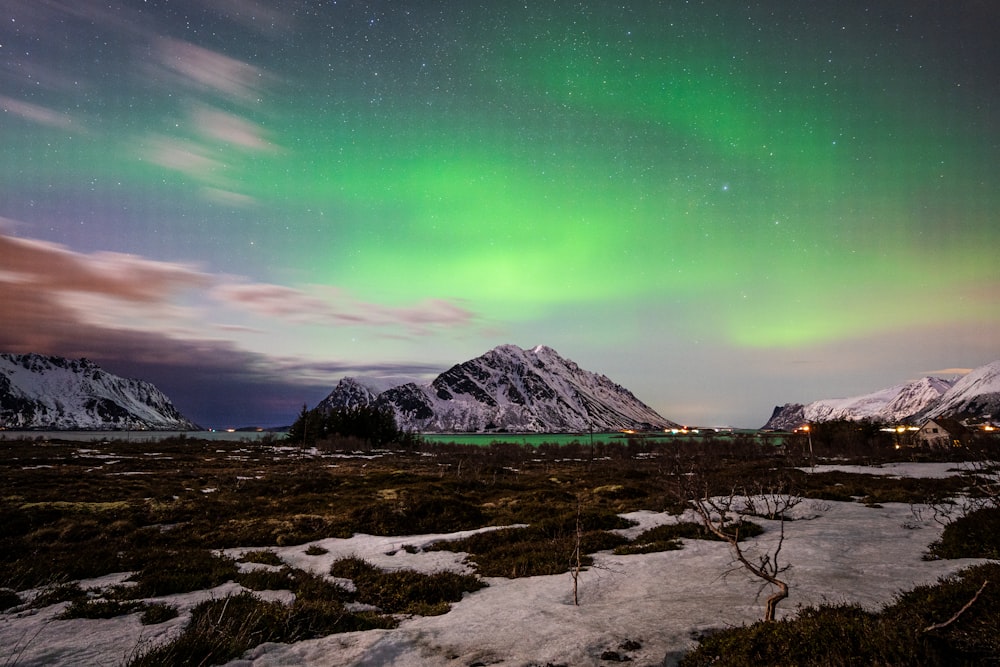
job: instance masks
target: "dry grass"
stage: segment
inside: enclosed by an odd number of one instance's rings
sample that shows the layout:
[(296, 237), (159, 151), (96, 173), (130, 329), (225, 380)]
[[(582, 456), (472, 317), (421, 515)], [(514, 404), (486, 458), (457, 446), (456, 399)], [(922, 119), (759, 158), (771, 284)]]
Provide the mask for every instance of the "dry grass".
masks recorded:
[[(475, 580), (413, 577), (395, 581), (359, 562), (337, 565), (364, 582), (356, 599), (320, 578), (284, 566), (269, 548), (361, 533), (391, 535), (447, 532), (488, 526), (529, 525), (492, 532), (440, 547), (468, 551), (480, 575), (520, 576), (566, 572), (578, 538), (584, 554), (616, 547), (626, 552), (678, 547), (695, 535), (651, 532), (630, 544), (609, 530), (625, 526), (618, 514), (635, 510), (678, 511), (683, 508), (682, 479), (697, 469), (708, 492), (727, 493), (744, 480), (781, 482), (803, 496), (870, 503), (935, 501), (962, 491), (969, 479), (915, 480), (837, 473), (808, 475), (795, 469), (805, 463), (802, 451), (785, 452), (748, 441), (652, 444), (640, 440), (614, 445), (525, 446), (499, 443), (484, 448), (432, 444), (395, 451), (373, 450), (353, 459), (337, 446), (311, 452), (264, 443), (206, 442), (183, 438), (153, 444), (0, 442), (0, 602), (8, 608), (25, 603), (28, 588), (46, 589), (30, 603), (39, 606), (67, 600), (80, 615), (142, 612), (146, 622), (163, 622), (176, 610), (136, 606), (129, 600), (204, 589), (232, 579), (253, 590), (286, 588), (297, 593), (293, 606), (265, 603), (249, 594), (210, 602), (196, 614), (180, 643), (142, 655), (135, 664), (226, 659), (262, 640), (289, 641), (325, 633), (391, 624), (386, 616), (349, 614), (343, 605), (351, 600), (368, 601), (389, 613), (443, 613), (461, 591), (475, 590)], [(99, 600), (71, 582), (118, 572), (132, 572), (132, 585)], [(217, 555), (219, 548), (253, 547), (242, 560), (278, 566), (279, 570), (239, 573), (235, 562)]]

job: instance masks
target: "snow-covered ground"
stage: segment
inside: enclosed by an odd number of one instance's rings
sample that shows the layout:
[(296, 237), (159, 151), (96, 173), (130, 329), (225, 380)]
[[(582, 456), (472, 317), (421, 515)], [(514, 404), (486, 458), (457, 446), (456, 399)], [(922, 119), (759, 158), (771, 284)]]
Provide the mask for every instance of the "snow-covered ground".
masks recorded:
[[(411, 666), (528, 665), (607, 665), (601, 654), (611, 650), (639, 665), (671, 664), (695, 643), (693, 636), (706, 630), (752, 622), (761, 618), (767, 592), (736, 567), (725, 543), (686, 539), (683, 550), (641, 555), (617, 556), (605, 551), (596, 556), (596, 566), (580, 574), (580, 605), (574, 607), (570, 574), (519, 579), (489, 578), (489, 587), (467, 595), (445, 616), (407, 618), (395, 629), (340, 634), (293, 644), (265, 644), (229, 664), (233, 667), (293, 665)], [(979, 561), (925, 561), (921, 557), (943, 528), (906, 504), (867, 507), (859, 503), (806, 501), (794, 508), (797, 519), (786, 523), (782, 560), (793, 566), (786, 574), (791, 596), (779, 605), (779, 617), (794, 614), (798, 606), (853, 601), (874, 608), (891, 601), (896, 593), (930, 582)], [(180, 617), (159, 625), (142, 626), (137, 613), (109, 620), (55, 620), (64, 605), (0, 615), (0, 665), (119, 665), (141, 647), (165, 640), (181, 630), (193, 605), (240, 589), (232, 583), (214, 590), (162, 599), (181, 608)], [(325, 574), (333, 560), (347, 555), (361, 556), (382, 568), (408, 568), (429, 572), (445, 569), (466, 570), (460, 553), (412, 551), (444, 536), (377, 537), (357, 535), (350, 539), (327, 539), (312, 543), (330, 550), (321, 556), (306, 555), (307, 544), (272, 549), (290, 565)], [(676, 517), (649, 511), (625, 515), (641, 524), (624, 532), (632, 535), (657, 524), (677, 521)], [(937, 464), (909, 464), (893, 468), (890, 474), (932, 477), (946, 472)], [(755, 541), (762, 549), (774, 543), (778, 530), (769, 530)], [(120, 582), (124, 575), (82, 585)], [(777, 522), (754, 519), (766, 528), (776, 528)]]
[(975, 467), (966, 463), (944, 462), (922, 463), (896, 462), (891, 462), (872, 466), (840, 464), (822, 464), (811, 467), (804, 467), (800, 469), (806, 472), (822, 473), (827, 472), (841, 472), (909, 478), (941, 479), (962, 474), (972, 473), (976, 471)]

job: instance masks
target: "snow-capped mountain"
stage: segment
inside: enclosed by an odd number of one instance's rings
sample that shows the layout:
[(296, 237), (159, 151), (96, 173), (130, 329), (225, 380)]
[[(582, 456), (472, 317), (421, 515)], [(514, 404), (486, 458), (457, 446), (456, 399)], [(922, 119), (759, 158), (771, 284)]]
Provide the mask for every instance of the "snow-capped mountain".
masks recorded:
[(328, 396), (319, 403), (315, 408), (326, 411), (341, 408), (352, 408), (369, 405), (375, 401), (377, 395), (370, 389), (357, 380), (349, 377), (341, 379)]
[(920, 416), (928, 418), (941, 417), (1000, 417), (1000, 359), (977, 368), (962, 377), (941, 397), (940, 401)]
[(163, 393), (146, 381), (122, 378), (109, 373), (87, 359), (74, 360), (35, 354), (0, 354), (0, 426), (9, 429), (94, 430), (144, 429), (151, 430), (195, 430), (199, 427), (183, 416)]
[(944, 416), (961, 418), (994, 416), (1000, 413), (1000, 360), (975, 369), (957, 381), (931, 377), (926, 377), (858, 397), (820, 400), (805, 405), (792, 403), (776, 407), (763, 429), (792, 429), (806, 423), (845, 420), (857, 421), (866, 420), (883, 423), (918, 423), (927, 418)]
[[(629, 391), (602, 375), (586, 371), (545, 345), (526, 350), (513, 345), (502, 345), (479, 357), (454, 366), (438, 376), (429, 384), (408, 383), (384, 391), (374, 399), (375, 404), (391, 408), (395, 413), (398, 425), (406, 430), (443, 432), (580, 432), (589, 430), (604, 431), (632, 428), (663, 428), (679, 426), (640, 401)], [(345, 380), (320, 404), (326, 407), (337, 407), (330, 399), (336, 394), (348, 397), (360, 396), (357, 382)]]
[(867, 420), (876, 422), (896, 423), (920, 412), (935, 404), (951, 386), (952, 381), (931, 377), (923, 377), (918, 380), (857, 397), (834, 399), (823, 399), (807, 404), (787, 404), (776, 408), (764, 428), (786, 430), (810, 423), (844, 420), (855, 421)]

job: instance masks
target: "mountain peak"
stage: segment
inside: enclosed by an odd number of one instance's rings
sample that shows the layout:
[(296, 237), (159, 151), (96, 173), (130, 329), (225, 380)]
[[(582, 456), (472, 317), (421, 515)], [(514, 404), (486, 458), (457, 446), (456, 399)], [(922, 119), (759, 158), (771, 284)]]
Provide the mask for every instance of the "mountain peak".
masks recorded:
[(942, 396), (940, 402), (926, 412), (926, 416), (930, 418), (941, 417), (966, 417), (970, 416), (993, 417), (1000, 415), (1000, 359), (974, 369), (953, 383)]
[(196, 430), (197, 426), (178, 412), (167, 397), (150, 383), (140, 380), (122, 378), (109, 373), (87, 359), (71, 360), (66, 358), (29, 353), (25, 354), (0, 354), (0, 426), (17, 429), (100, 430), (140, 429), (159, 430)]
[(339, 408), (353, 408), (367, 406), (375, 401), (377, 395), (354, 377), (346, 377), (341, 379), (328, 396), (316, 406), (324, 410), (331, 410)]
[(944, 417), (983, 417), (1000, 415), (1000, 361), (995, 361), (977, 368), (958, 380), (951, 380), (929, 376), (856, 397), (833, 399), (824, 399), (807, 404), (788, 404), (776, 408), (764, 428), (777, 429), (795, 428), (803, 423), (845, 420), (855, 421), (868, 420), (882, 423), (919, 422), (927, 418)]
[[(408, 430), (448, 432), (581, 432), (589, 430), (607, 431), (628, 428), (664, 428), (678, 426), (675, 422), (665, 419), (626, 390), (604, 376), (584, 370), (544, 344), (528, 350), (507, 343), (494, 348), (481, 356), (453, 366), (425, 385), (411, 383), (392, 388), (372, 398), (375, 403), (393, 409), (400, 427)], [(349, 396), (339, 384), (321, 406), (348, 405)]]

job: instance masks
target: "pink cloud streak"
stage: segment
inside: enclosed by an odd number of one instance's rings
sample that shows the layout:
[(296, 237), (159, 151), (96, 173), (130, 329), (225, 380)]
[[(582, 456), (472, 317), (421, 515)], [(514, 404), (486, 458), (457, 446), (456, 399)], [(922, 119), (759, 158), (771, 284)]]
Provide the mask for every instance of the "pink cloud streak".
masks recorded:
[[(63, 318), (106, 329), (123, 328), (168, 332), (175, 336), (197, 338), (196, 328), (204, 327), (206, 307), (183, 305), (183, 296), (193, 293), (235, 312), (294, 325), (333, 326), (404, 327), (412, 334), (422, 334), (435, 327), (465, 327), (474, 323), (476, 315), (460, 305), (441, 299), (428, 299), (406, 307), (394, 307), (358, 301), (337, 288), (317, 287), (307, 289), (264, 283), (244, 282), (237, 278), (211, 275), (190, 264), (156, 261), (133, 255), (107, 252), (79, 253), (55, 243), (0, 234), (0, 290), (7, 295), (0, 303), (0, 328), (12, 328), (16, 322), (39, 334), (52, 325), (49, 313), (59, 312)], [(206, 323), (218, 331), (238, 331), (247, 325), (226, 329), (231, 322)], [(35, 303), (48, 314), (32, 321)]]

